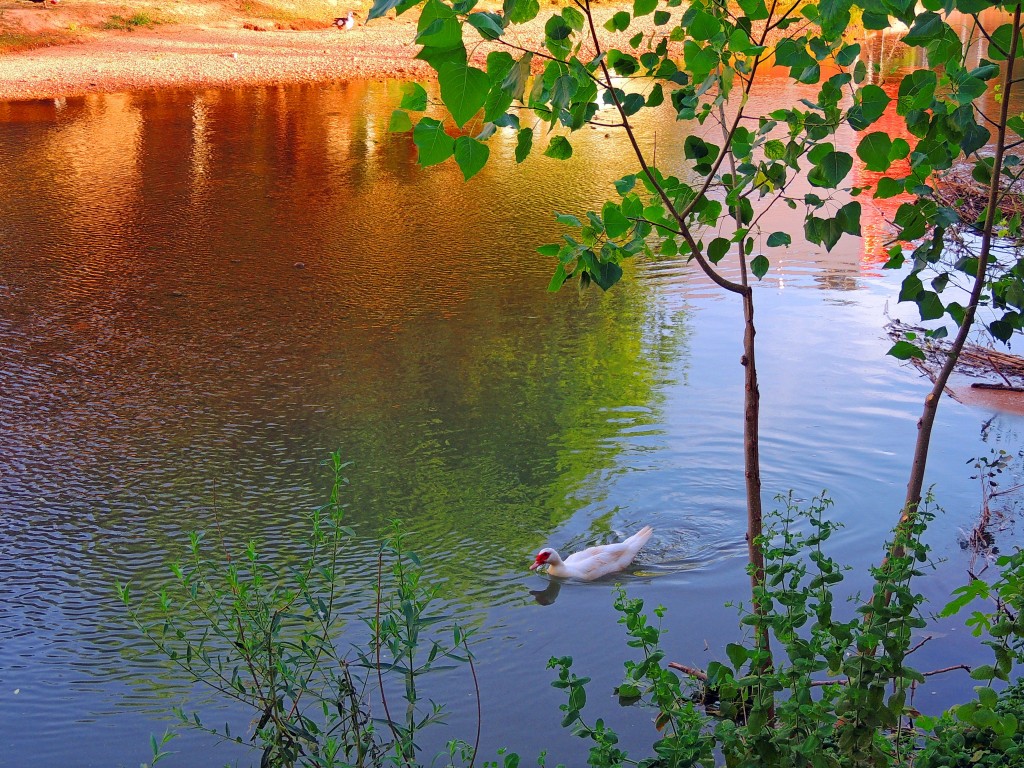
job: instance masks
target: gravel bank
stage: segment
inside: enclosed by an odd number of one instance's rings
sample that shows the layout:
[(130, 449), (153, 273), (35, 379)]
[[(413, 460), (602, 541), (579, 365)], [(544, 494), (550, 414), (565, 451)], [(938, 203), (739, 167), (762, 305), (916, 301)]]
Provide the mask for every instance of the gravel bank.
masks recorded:
[[(416, 13), (410, 12), (396, 19), (384, 18), (341, 31), (325, 20), (307, 21), (297, 29), (275, 29), (275, 24), (234, 17), (217, 19), (209, 23), (163, 24), (126, 31), (89, 28), (75, 43), (0, 55), (0, 100), (49, 99), (95, 93), (117, 93), (149, 89), (223, 87), (321, 82), (358, 79), (431, 79), (434, 71), (415, 58)], [(527, 48), (540, 45), (549, 11), (529, 23), (510, 30), (512, 41)], [(473, 60), (482, 63), (491, 45), (482, 42), (471, 47)], [(655, 31), (648, 18), (638, 21), (629, 34), (641, 30), (649, 34)], [(595, 16), (602, 22), (619, 8), (615, 5), (600, 7)], [(628, 34), (608, 35), (602, 31), (602, 35), (623, 46)], [(75, 10), (71, 0), (59, 6), (62, 13)], [(38, 13), (32, 19), (56, 18)]]
[(311, 31), (234, 29), (174, 25), (124, 32), (102, 32), (78, 43), (42, 48), (0, 56), (0, 100), (55, 98), (102, 92), (121, 92), (157, 88), (185, 88), (313, 82), (367, 78), (429, 78), (431, 69), (414, 59), (414, 20), (381, 20), (345, 32), (332, 27)]

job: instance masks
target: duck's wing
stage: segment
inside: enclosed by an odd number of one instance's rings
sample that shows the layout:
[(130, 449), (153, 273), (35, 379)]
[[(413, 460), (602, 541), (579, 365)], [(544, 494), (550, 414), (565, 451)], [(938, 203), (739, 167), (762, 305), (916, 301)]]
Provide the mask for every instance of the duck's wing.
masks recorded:
[(639, 531), (621, 542), (595, 546), (569, 556), (565, 562), (569, 562), (575, 559), (591, 558), (603, 560), (607, 557), (617, 558), (628, 554), (630, 561), (647, 542), (653, 533), (653, 528), (647, 525)]
[(585, 580), (592, 580), (609, 573), (620, 570), (628, 565), (630, 560), (626, 551), (622, 550), (620, 544), (597, 546), (572, 555), (566, 558), (564, 562), (565, 569), (574, 577)]

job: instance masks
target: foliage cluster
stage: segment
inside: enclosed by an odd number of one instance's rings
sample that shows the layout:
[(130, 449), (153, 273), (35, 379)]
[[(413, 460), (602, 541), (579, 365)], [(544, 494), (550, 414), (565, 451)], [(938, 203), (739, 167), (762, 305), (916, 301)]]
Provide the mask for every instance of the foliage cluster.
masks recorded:
[[(918, 714), (912, 704), (915, 688), (937, 671), (922, 672), (909, 663), (927, 620), (913, 582), (930, 559), (921, 538), (932, 515), (926, 510), (894, 534), (904, 554), (873, 570), (871, 594), (845, 610), (835, 600), (845, 569), (827, 554), (827, 542), (839, 525), (826, 517), (830, 502), (820, 497), (802, 509), (787, 497), (765, 533), (766, 581), (760, 597), (769, 610), (763, 615), (740, 604), (740, 623), (756, 634), (762, 621), (778, 646), (771, 668), (761, 663), (763, 651), (753, 639), (726, 644), (723, 660), (710, 663), (705, 673), (666, 660), (660, 606), (648, 617), (643, 602), (619, 589), (615, 602), (633, 656), (616, 691), (621, 704), (649, 708), (654, 729), (649, 753), (636, 758), (620, 747), (614, 723), (585, 720), (588, 678), (576, 675), (569, 655), (548, 660), (558, 675), (551, 685), (566, 692), (562, 724), (590, 743), (587, 765), (598, 767), (761, 766), (936, 768), (940, 766), (1009, 765), (1024, 753), (1021, 682), (997, 692), (995, 683), (1010, 681), (1015, 665), (1024, 661), (1024, 551), (1001, 557), (992, 583), (977, 578), (958, 590), (943, 612), (946, 617), (971, 607), (966, 623), (993, 650), (993, 663), (966, 670), (979, 682), (974, 699), (933, 718)], [(434, 605), (438, 588), (425, 586), (423, 571), (400, 529), (382, 544), (375, 616), (365, 619), (369, 641), (344, 645), (345, 612), (335, 601), (344, 584), (336, 565), (339, 548), (350, 533), (341, 522), (337, 477), (333, 503), (312, 516), (309, 560), (285, 571), (263, 563), (254, 544), (248, 545), (240, 562), (207, 556), (200, 536), (192, 536), (189, 565), (173, 564), (174, 582), (140, 605), (127, 585), (118, 589), (134, 621), (163, 656), (192, 677), (250, 709), (255, 726), (245, 739), (229, 726), (210, 726), (195, 712), (174, 710), (183, 725), (260, 750), (262, 767), (476, 765), (477, 745), (453, 739), (445, 753), (424, 760), (421, 739), (425, 728), (444, 721), (444, 707), (423, 701), (417, 685), (422, 675), (452, 663), (467, 663), (475, 681), (468, 631)], [(517, 768), (520, 755), (502, 751), (490, 766)], [(153, 765), (169, 755), (167, 738), (153, 741)], [(388, 696), (402, 689), (405, 712), (393, 711)]]
[[(978, 599), (989, 599), (989, 609), (976, 609), (967, 621), (993, 650), (994, 663), (967, 670), (978, 683), (976, 698), (933, 718), (918, 714), (911, 704), (914, 689), (937, 671), (921, 672), (907, 660), (920, 645), (914, 632), (928, 626), (921, 609), (923, 598), (911, 584), (928, 560), (928, 547), (920, 540), (931, 515), (923, 509), (912, 527), (900, 527), (895, 534), (905, 554), (886, 568), (874, 568), (871, 596), (855, 602), (854, 616), (839, 618), (833, 588), (843, 580), (843, 570), (822, 547), (838, 526), (824, 517), (830, 502), (818, 498), (803, 510), (787, 498), (785, 508), (773, 519), (764, 543), (767, 576), (764, 598), (771, 602), (767, 621), (779, 645), (775, 668), (765, 671), (753, 642), (726, 645), (727, 661), (710, 663), (696, 690), (684, 690), (672, 667), (694, 674), (679, 664), (664, 664), (660, 627), (649, 624), (640, 599), (629, 599), (621, 590), (616, 603), (632, 647), (641, 650), (641, 661), (628, 661), (619, 696), (651, 706), (660, 738), (652, 744), (652, 756), (634, 760), (616, 747), (618, 735), (604, 723), (583, 723), (586, 679), (572, 673), (572, 658), (551, 659), (560, 676), (555, 685), (569, 690), (564, 723), (592, 742), (589, 766), (714, 766), (718, 754), (727, 766), (806, 766), (810, 767), (1015, 765), (1024, 741), (1020, 682), (997, 693), (993, 681), (1009, 681), (1014, 665), (1024, 661), (1024, 625), (1020, 618), (1020, 581), (1024, 574), (1024, 552), (1001, 558), (999, 576), (992, 584), (978, 579), (959, 590), (942, 615), (951, 615)], [(743, 609), (741, 623), (754, 627), (765, 618)], [(700, 701), (715, 719), (703, 716), (694, 705)]]
[[(448, 618), (438, 604), (438, 586), (425, 583), (418, 558), (405, 547), (405, 534), (398, 523), (380, 546), (375, 584), (375, 612), (361, 621), (369, 636), (354, 639), (339, 604), (346, 586), (340, 561), (345, 539), (353, 533), (343, 522), (343, 464), (336, 453), (331, 459), (334, 481), (330, 502), (312, 515), (306, 555), (298, 565), (271, 565), (253, 540), (236, 559), (221, 545), (210, 548), (200, 534), (190, 535), (188, 561), (171, 565), (174, 581), (138, 604), (129, 585), (118, 585), (118, 592), (132, 620), (161, 654), (193, 680), (200, 681), (254, 713), (254, 732), (245, 736), (261, 750), (261, 766), (355, 767), (414, 763), (417, 733), (440, 720), (441, 707), (422, 701), (418, 686), (422, 676), (457, 663), (473, 664), (466, 645), (472, 631), (450, 621), (442, 634), (436, 630)], [(205, 722), (198, 712), (174, 709), (180, 723), (228, 741), (247, 743), (226, 721), (223, 727)], [(405, 709), (392, 713), (396, 689)], [(164, 752), (163, 745), (153, 741), (154, 761)], [(452, 742), (453, 756), (469, 746)]]

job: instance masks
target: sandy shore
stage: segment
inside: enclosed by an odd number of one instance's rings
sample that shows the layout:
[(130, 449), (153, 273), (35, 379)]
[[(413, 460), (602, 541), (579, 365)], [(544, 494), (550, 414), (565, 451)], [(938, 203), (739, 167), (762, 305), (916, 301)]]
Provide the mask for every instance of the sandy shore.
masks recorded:
[[(105, 92), (124, 92), (148, 89), (222, 87), (318, 82), (358, 79), (430, 79), (434, 71), (414, 58), (417, 11), (359, 24), (349, 31), (330, 26), (333, 15), (344, 15), (342, 0), (302, 0), (313, 13), (305, 17), (280, 20), (238, 15), (237, 9), (218, 0), (179, 0), (173, 7), (178, 16), (159, 19), (161, 23), (135, 26), (131, 31), (106, 28), (113, 13), (129, 15), (133, 9), (99, 0), (58, 0), (57, 6), (19, 0), (0, 0), (0, 36), (15, 23), (21, 37), (38, 40), (55, 37), (65, 43), (0, 54), (0, 100), (47, 99)], [(510, 30), (513, 41), (525, 47), (539, 47), (550, 8), (533, 21)], [(490, 45), (467, 40), (475, 61), (482, 63)], [(602, 22), (619, 8), (610, 3), (595, 14)], [(648, 17), (631, 30), (653, 32)]]
[(332, 27), (308, 31), (278, 30), (255, 31), (226, 23), (216, 26), (164, 25), (130, 31), (107, 31), (91, 34), (81, 42), (0, 55), (0, 100), (55, 98), (98, 92), (124, 92), (142, 89), (180, 87), (184, 88), (330, 81), (363, 78), (430, 78), (430, 68), (414, 59), (414, 20), (382, 20), (344, 32)]

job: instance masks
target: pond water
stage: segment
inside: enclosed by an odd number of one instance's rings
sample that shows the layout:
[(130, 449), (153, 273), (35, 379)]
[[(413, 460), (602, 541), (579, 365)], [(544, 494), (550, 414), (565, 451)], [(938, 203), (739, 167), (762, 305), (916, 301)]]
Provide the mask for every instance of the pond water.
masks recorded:
[[(475, 647), (483, 710), (483, 755), (507, 744), (532, 762), (541, 748), (570, 765), (583, 761), (586, 745), (558, 727), (561, 693), (549, 686), (548, 656), (569, 654), (592, 682), (590, 717), (616, 717), (627, 749), (651, 743), (650, 713), (618, 707), (611, 693), (628, 653), (612, 607), (614, 583), (565, 584), (554, 601), (534, 599), (549, 583), (526, 567), (545, 544), (567, 551), (653, 525), (657, 532), (623, 585), (650, 606), (665, 604), (670, 658), (704, 666), (740, 635), (733, 602), (745, 597), (738, 306), (680, 260), (637, 263), (613, 292), (544, 291), (553, 266), (534, 249), (560, 236), (551, 211), (580, 213), (606, 199), (611, 181), (634, 169), (626, 144), (597, 130), (584, 132), (567, 164), (538, 157), (514, 167), (512, 138), (493, 141), (494, 162), (467, 185), (453, 166), (418, 170), (410, 138), (385, 132), (399, 84), (359, 82), (331, 86), (121, 95), (0, 106), (0, 766), (133, 766), (148, 758), (149, 733), (162, 734), (182, 697), (245, 733), (251, 716), (194, 692), (129, 626), (112, 584), (132, 579), (139, 591), (162, 582), (193, 529), (214, 530), (232, 544), (259, 536), (270, 552), (286, 551), (306, 527), (305, 514), (326, 501), (330, 478), (322, 462), (335, 450), (349, 461), (349, 521), (358, 532), (344, 556), (353, 584), (364, 584), (374, 565), (374, 540), (390, 517), (399, 517), (452, 609), (479, 630)], [(865, 234), (826, 254), (795, 240), (757, 289), (766, 496), (791, 490), (805, 500), (826, 489), (845, 528), (832, 540), (835, 557), (854, 566), (850, 590), (860, 589), (901, 504), (925, 380), (887, 356), (886, 312), (895, 313), (898, 278), (879, 269), (884, 212), (868, 207)], [(958, 529), (971, 527), (981, 499), (968, 461), (993, 449), (1020, 450), (1019, 420), (947, 400), (940, 410), (929, 477), (945, 510), (928, 535), (940, 564), (919, 586), (938, 602), (962, 580), (968, 557), (958, 548)], [(434, 678), (429, 694), (450, 704), (451, 715), (427, 746), (474, 734), (476, 703), (468, 673), (463, 669)], [(258, 764), (258, 756), (185, 733), (168, 765)], [(986, 658), (953, 623), (918, 653), (921, 669)], [(935, 709), (972, 688), (963, 674), (931, 685), (917, 696), (920, 709)], [(641, 138), (668, 167), (676, 162), (670, 119), (642, 125)], [(793, 104), (802, 94), (779, 86), (770, 96)], [(355, 612), (367, 595), (354, 587), (346, 599)], [(779, 224), (799, 233), (800, 220), (782, 212)]]

